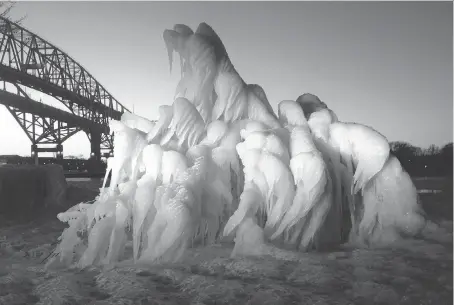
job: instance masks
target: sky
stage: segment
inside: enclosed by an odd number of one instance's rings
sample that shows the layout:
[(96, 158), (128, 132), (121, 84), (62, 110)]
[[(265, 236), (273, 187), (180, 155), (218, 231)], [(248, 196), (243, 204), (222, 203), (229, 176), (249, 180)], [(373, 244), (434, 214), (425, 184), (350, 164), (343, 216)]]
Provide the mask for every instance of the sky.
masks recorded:
[[(157, 118), (157, 108), (163, 104), (171, 104), (179, 77), (178, 68), (170, 74), (168, 59), (162, 35), (163, 31), (177, 23), (187, 24), (195, 30), (201, 21), (210, 24), (221, 38), (235, 67), (246, 82), (258, 84), (263, 87), (274, 109), (281, 100), (294, 99), (307, 92), (317, 95), (335, 112), (341, 121), (362, 123), (371, 126), (387, 137), (389, 141), (405, 141), (424, 148), (432, 144), (441, 146), (453, 140), (453, 2), (199, 2), (18, 2), (12, 13), (13, 18), (27, 15), (22, 25), (60, 48), (81, 64), (119, 101), (135, 113), (151, 119)], [(0, 105), (0, 154), (12, 154), (29, 155), (31, 142), (4, 107)], [(82, 132), (64, 142), (64, 155), (90, 155), (89, 140)]]

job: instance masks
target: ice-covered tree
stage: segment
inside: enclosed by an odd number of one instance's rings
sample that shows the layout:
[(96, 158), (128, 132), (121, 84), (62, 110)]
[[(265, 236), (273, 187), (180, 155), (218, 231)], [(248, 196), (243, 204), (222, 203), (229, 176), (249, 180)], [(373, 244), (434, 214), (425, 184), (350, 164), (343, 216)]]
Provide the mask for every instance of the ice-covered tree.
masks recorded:
[(216, 243), (224, 236), (234, 236), (235, 246), (231, 255), (264, 255), (271, 245), (285, 245), (300, 251), (309, 251), (340, 244), (346, 240), (340, 234), (344, 229), (343, 216), (348, 215), (352, 223), (347, 240), (359, 246), (380, 246), (392, 244), (405, 236), (414, 236), (424, 225), (413, 182), (397, 158), (390, 154), (390, 146), (386, 138), (373, 128), (359, 124), (341, 122), (328, 105), (312, 94), (304, 94), (295, 101), (281, 101), (277, 116), (270, 107), (264, 89), (257, 85), (246, 84), (233, 65), (219, 37), (209, 25), (201, 23), (195, 32), (186, 25), (178, 24), (163, 33), (171, 66), (174, 52), (179, 55), (182, 74), (172, 105), (159, 107), (159, 117), (150, 120), (126, 112), (119, 121), (112, 120), (110, 125), (115, 134), (114, 157), (108, 160), (108, 171), (112, 172), (111, 184), (103, 188), (93, 204), (82, 203), (57, 216), (69, 224), (48, 266), (56, 264), (85, 266), (114, 263), (123, 257), (127, 239), (126, 229), (132, 232), (133, 258), (137, 262), (176, 261), (182, 258), (186, 248), (192, 245)]

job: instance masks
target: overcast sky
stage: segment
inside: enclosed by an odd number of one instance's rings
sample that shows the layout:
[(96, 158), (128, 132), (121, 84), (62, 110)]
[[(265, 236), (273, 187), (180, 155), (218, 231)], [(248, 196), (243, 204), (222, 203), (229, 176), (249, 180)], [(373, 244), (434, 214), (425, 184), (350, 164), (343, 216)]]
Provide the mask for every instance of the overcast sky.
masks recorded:
[[(370, 125), (386, 136), (391, 141), (402, 140), (425, 148), (431, 144), (443, 145), (453, 140), (453, 15), (452, 2), (430, 2), (18, 2), (12, 17), (27, 16), (22, 25), (59, 47), (80, 63), (125, 106), (148, 118), (156, 118), (158, 105), (171, 104), (178, 77), (178, 69), (170, 76), (168, 60), (161, 32), (177, 23), (187, 24), (195, 29), (201, 21), (211, 25), (222, 39), (233, 63), (246, 82), (261, 84), (274, 108), (283, 99), (295, 99), (306, 91), (317, 95), (333, 109), (342, 121), (352, 121)], [(29, 155), (31, 143), (3, 106), (0, 106), (0, 154), (17, 154)], [(82, 133), (64, 143), (64, 154), (89, 154), (89, 142)]]

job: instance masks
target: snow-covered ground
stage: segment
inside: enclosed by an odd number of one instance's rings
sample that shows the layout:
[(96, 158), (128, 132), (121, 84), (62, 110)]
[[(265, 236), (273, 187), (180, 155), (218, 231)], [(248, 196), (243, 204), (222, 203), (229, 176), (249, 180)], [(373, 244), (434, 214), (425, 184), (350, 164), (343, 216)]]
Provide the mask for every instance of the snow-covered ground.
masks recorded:
[[(233, 245), (226, 244), (189, 250), (182, 264), (151, 266), (134, 266), (128, 261), (113, 269), (107, 270), (92, 268), (83, 271), (73, 270), (46, 272), (41, 262), (55, 248), (52, 244), (61, 233), (64, 225), (57, 220), (42, 219), (26, 224), (0, 228), (0, 305), (33, 304), (49, 305), (66, 304), (94, 305), (109, 304), (230, 304), (234, 305), (253, 304), (287, 305), (292, 304), (410, 304), (452, 304), (453, 273), (452, 244), (452, 222), (441, 222), (441, 228), (428, 233), (425, 240), (405, 241), (391, 249), (368, 250), (364, 249), (340, 249), (336, 252), (303, 254), (278, 250), (270, 257), (229, 259)], [(127, 252), (131, 253), (130, 244)]]
[(331, 253), (316, 254), (278, 253), (279, 258), (270, 257), (256, 258), (230, 259), (231, 246), (225, 245), (190, 250), (185, 261), (177, 265), (146, 267), (125, 263), (119, 267), (105, 271), (95, 268), (82, 271), (70, 270), (55, 272), (44, 272), (41, 262), (52, 248), (50, 244), (61, 231), (61, 225), (49, 222), (36, 229), (31, 225), (0, 230), (2, 238), (0, 254), (0, 304), (10, 305), (21, 304), (100, 304), (270, 304), (274, 305), (309, 304), (452, 304), (452, 243), (450, 234), (438, 235), (446, 241), (416, 241), (406, 242), (391, 250), (342, 250)]

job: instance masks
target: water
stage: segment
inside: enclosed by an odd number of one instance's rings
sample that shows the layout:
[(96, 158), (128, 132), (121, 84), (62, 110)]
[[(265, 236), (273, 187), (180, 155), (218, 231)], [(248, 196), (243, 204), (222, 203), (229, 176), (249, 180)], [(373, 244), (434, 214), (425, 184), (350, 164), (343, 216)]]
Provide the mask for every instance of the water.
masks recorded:
[[(69, 182), (91, 182), (95, 179), (91, 178), (67, 178), (65, 179)], [(98, 178), (97, 180), (99, 180)]]
[(433, 190), (425, 189), (421, 189), (417, 191), (419, 195), (420, 194), (438, 194), (444, 192), (441, 190)]

